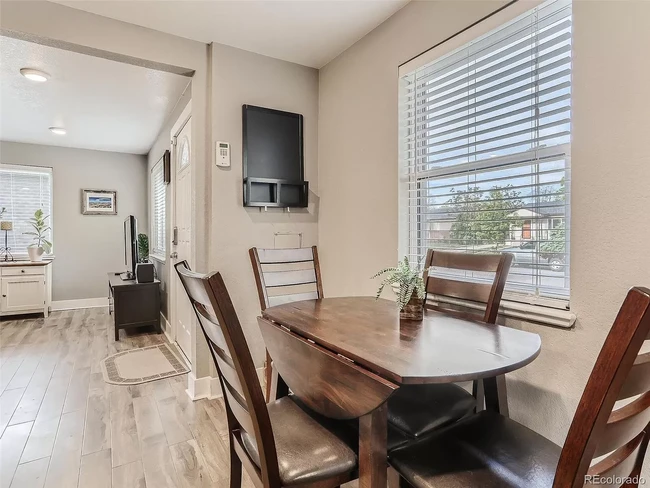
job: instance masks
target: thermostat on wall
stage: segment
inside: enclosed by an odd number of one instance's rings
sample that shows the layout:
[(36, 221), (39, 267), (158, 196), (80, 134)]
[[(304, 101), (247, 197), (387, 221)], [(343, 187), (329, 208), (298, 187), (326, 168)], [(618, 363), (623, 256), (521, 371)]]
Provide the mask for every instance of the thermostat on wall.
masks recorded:
[(230, 167), (230, 144), (226, 142), (219, 142), (219, 140), (216, 144), (216, 165), (220, 167)]

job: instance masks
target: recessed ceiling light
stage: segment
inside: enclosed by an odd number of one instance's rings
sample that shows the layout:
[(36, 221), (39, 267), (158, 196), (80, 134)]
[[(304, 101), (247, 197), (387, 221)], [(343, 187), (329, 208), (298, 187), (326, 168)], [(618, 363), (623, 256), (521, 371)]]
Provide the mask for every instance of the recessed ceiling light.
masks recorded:
[(48, 80), (49, 76), (47, 73), (38, 70), (27, 68), (23, 68), (19, 70), (23, 76), (30, 80), (38, 82), (44, 82)]
[(50, 127), (49, 130), (53, 133), (59, 135), (66, 135), (67, 132), (66, 129), (59, 127)]

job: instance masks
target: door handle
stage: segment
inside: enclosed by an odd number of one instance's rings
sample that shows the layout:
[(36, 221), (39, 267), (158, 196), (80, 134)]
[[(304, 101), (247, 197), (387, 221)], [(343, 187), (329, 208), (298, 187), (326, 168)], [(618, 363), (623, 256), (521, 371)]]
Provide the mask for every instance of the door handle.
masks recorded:
[(175, 251), (171, 253), (170, 256), (171, 259), (176, 259), (178, 257), (178, 253)]
[(174, 226), (172, 234), (172, 243), (173, 245), (177, 245), (178, 243), (178, 227), (176, 226)]

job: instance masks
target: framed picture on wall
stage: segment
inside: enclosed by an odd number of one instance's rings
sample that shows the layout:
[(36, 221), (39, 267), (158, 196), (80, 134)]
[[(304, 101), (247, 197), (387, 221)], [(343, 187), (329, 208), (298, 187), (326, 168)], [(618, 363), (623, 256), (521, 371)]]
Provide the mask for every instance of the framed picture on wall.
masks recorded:
[(108, 190), (82, 189), (82, 215), (117, 215), (117, 208), (116, 191)]

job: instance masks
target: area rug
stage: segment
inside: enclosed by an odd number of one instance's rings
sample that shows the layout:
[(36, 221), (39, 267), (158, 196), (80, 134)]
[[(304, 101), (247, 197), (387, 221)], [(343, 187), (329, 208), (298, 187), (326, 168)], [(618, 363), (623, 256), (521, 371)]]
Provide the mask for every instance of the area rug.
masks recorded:
[(126, 385), (138, 384), (184, 374), (190, 371), (168, 344), (164, 343), (157, 345), (123, 351), (110, 356), (101, 362), (104, 379), (107, 383)]

